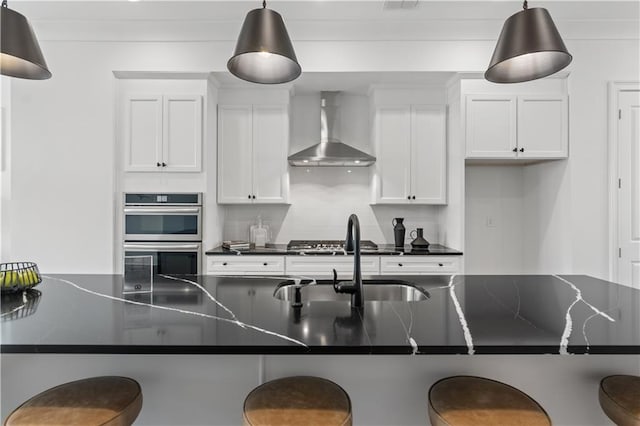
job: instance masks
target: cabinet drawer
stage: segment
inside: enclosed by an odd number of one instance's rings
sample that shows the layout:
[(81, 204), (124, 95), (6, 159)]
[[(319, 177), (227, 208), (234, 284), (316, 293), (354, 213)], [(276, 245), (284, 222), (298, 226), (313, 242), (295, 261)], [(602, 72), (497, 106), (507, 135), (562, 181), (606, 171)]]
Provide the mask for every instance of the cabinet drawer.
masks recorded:
[(459, 258), (455, 257), (435, 256), (381, 256), (381, 274), (414, 274), (418, 275), (423, 274), (446, 274), (459, 272)]
[[(324, 277), (331, 277), (333, 268), (337, 271), (340, 276), (347, 276), (353, 273), (353, 257), (341, 255), (337, 256), (325, 255), (320, 256), (286, 256), (286, 269), (287, 275), (304, 275)], [(361, 256), (361, 270), (364, 275), (379, 274), (379, 257), (375, 256)]]
[(227, 256), (207, 256), (207, 274), (218, 275), (253, 275), (266, 274), (271, 275), (284, 274), (284, 256), (264, 256), (242, 255), (231, 255)]

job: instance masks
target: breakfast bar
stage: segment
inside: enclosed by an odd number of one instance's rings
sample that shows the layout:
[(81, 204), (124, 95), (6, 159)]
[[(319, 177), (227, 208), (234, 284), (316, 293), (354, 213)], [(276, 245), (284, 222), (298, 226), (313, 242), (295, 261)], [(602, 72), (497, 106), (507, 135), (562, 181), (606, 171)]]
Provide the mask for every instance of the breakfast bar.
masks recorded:
[(45, 277), (37, 292), (17, 296), (13, 304), (3, 298), (1, 353), (162, 354), (383, 354), (389, 355), (470, 354), (640, 354), (640, 291), (587, 276), (523, 275), (448, 275), (434, 276), (364, 277), (364, 308), (352, 309), (347, 295), (335, 295), (330, 280), (314, 280), (296, 276), (268, 277), (160, 276), (155, 278), (153, 293), (122, 294), (122, 277), (114, 275), (53, 275)]

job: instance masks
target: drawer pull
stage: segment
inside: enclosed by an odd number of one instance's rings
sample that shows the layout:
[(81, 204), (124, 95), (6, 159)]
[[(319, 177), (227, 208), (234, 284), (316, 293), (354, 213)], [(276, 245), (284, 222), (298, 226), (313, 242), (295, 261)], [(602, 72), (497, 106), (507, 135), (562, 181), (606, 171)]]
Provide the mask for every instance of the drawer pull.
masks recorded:
[(401, 267), (404, 265), (402, 263), (398, 263), (398, 266)]
[(223, 262), (222, 264), (223, 266), (227, 266), (228, 263), (227, 262)]
[(264, 262), (263, 265), (266, 266), (269, 264), (266, 262)]
[(441, 263), (437, 264), (441, 267), (445, 266)]

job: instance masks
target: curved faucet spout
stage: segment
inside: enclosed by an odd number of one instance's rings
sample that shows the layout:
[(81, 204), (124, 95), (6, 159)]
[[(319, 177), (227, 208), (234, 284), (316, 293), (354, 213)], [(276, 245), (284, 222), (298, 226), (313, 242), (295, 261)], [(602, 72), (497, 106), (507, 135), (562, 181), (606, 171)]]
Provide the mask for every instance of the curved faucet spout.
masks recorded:
[(353, 278), (352, 282), (342, 282), (338, 283), (334, 273), (334, 287), (337, 292), (351, 294), (351, 304), (352, 308), (362, 308), (364, 304), (363, 286), (361, 268), (360, 232), (360, 225), (357, 215), (351, 214), (348, 219), (347, 234), (345, 242), (345, 247), (346, 251), (353, 252), (354, 259)]

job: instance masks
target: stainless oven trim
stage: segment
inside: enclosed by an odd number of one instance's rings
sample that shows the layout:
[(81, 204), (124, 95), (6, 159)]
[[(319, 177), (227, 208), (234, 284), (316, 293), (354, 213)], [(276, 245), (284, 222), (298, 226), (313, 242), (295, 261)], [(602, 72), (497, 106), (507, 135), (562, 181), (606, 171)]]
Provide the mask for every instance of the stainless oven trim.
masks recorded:
[(124, 214), (152, 215), (178, 215), (192, 213), (197, 214), (201, 213), (201, 207), (180, 207), (160, 206), (150, 207), (124, 207)]
[(202, 275), (202, 243), (134, 243), (127, 242), (123, 244), (123, 257), (122, 261), (124, 265), (124, 259), (127, 251), (146, 252), (196, 252), (197, 255), (196, 260), (197, 275)]
[[(124, 241), (202, 241), (202, 207), (175, 207), (164, 205), (159, 206), (139, 207), (124, 207), (122, 227), (123, 227)], [(197, 234), (126, 234), (126, 217), (129, 215), (182, 215), (192, 213), (197, 216)]]
[(123, 198), (122, 198), (124, 206), (202, 206), (202, 193), (188, 193), (193, 195), (197, 195), (197, 199), (196, 203), (170, 203), (166, 202), (158, 203), (126, 203), (126, 194), (134, 194), (157, 195), (169, 195), (174, 193), (160, 193), (138, 192), (131, 192), (129, 193), (123, 193)]

